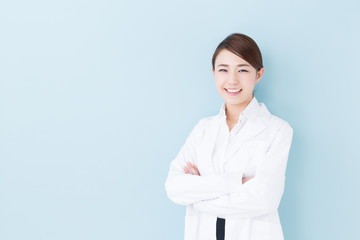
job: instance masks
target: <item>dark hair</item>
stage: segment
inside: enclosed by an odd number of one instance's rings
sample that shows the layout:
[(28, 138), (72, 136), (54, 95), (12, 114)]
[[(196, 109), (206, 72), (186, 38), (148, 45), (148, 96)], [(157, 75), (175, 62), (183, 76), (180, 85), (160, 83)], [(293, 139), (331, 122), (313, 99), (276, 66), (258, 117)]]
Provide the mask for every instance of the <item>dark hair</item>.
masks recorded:
[(254, 40), (248, 36), (244, 34), (237, 33), (233, 33), (225, 38), (217, 47), (213, 55), (212, 60), (212, 66), (215, 71), (214, 65), (216, 58), (219, 52), (224, 49), (228, 50), (240, 57), (249, 63), (258, 71), (263, 68), (262, 57), (260, 50), (258, 46)]

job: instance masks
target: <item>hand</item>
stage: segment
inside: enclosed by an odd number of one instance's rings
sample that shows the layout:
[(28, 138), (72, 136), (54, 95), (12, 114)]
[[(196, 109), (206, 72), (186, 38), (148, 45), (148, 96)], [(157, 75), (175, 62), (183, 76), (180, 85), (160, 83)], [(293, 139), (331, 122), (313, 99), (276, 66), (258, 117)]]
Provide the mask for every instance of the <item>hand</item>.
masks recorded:
[(201, 176), (200, 175), (199, 171), (196, 165), (194, 164), (189, 163), (191, 162), (187, 162), (187, 166), (184, 167), (184, 170), (186, 174), (189, 174)]
[(253, 178), (255, 177), (253, 175), (252, 177), (242, 178), (242, 184), (246, 183), (248, 181)]

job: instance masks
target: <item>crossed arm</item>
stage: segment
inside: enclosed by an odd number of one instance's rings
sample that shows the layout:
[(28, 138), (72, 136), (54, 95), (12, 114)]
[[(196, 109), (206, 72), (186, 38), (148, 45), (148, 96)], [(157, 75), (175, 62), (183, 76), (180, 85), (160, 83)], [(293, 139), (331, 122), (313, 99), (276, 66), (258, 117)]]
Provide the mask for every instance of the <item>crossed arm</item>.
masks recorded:
[[(200, 173), (196, 165), (189, 162), (188, 161), (185, 167), (184, 165), (184, 170), (186, 174), (190, 174), (200, 176)], [(242, 180), (242, 184), (246, 183), (248, 181), (254, 177), (254, 176), (250, 177), (246, 177), (248, 178), (243, 177)]]
[(171, 164), (169, 174), (165, 185), (167, 193), (170, 199), (176, 203), (184, 205), (188, 205), (192, 204), (196, 210), (221, 217), (232, 216), (236, 215), (242, 217), (253, 217), (263, 215), (273, 211), (277, 209), (284, 190), (285, 182), (285, 171), (293, 134), (292, 128), (286, 123), (278, 129), (273, 141), (268, 151), (263, 157), (257, 169), (255, 176), (248, 178), (243, 178), (243, 173), (239, 172), (234, 173), (226, 172), (220, 175), (205, 176), (201, 175), (199, 170), (196, 165), (194, 148), (197, 134), (195, 129), (192, 133), (184, 145), (175, 159)]

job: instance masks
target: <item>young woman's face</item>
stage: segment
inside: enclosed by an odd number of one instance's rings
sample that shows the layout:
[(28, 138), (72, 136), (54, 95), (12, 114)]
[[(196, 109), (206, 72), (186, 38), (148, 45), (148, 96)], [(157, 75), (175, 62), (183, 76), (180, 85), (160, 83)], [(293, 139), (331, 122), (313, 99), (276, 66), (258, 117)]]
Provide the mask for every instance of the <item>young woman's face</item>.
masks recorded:
[(251, 101), (254, 88), (256, 84), (261, 78), (264, 71), (263, 67), (258, 73), (255, 68), (251, 66), (248, 62), (238, 56), (227, 50), (223, 48), (219, 53), (216, 58), (214, 66), (216, 68), (212, 70), (214, 74), (216, 87), (219, 93), (225, 101), (227, 105), (234, 105), (245, 106)]

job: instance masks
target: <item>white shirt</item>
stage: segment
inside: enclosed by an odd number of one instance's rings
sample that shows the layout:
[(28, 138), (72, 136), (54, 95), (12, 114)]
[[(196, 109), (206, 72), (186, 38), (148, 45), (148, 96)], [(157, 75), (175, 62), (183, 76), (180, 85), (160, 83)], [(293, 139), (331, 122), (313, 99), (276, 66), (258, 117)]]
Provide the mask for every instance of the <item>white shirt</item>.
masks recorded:
[[(239, 115), (238, 121), (234, 127), (230, 131), (226, 121), (227, 118), (226, 113), (226, 108), (225, 101), (221, 106), (219, 114), (220, 121), (219, 123), (220, 125), (213, 152), (212, 160), (216, 166), (214, 169), (218, 175), (224, 173), (224, 167), (228, 159), (227, 154), (228, 149), (233, 143), (234, 138), (241, 133), (242, 126), (245, 124), (251, 114), (256, 114), (257, 105), (259, 104), (255, 96), (246, 107)], [(250, 177), (247, 175), (243, 177)]]
[[(277, 209), (285, 187), (285, 171), (293, 134), (291, 126), (285, 121), (271, 114), (263, 103), (258, 103), (255, 96), (240, 115), (237, 125), (229, 132), (225, 119), (224, 102), (221, 108), (219, 114), (201, 119), (193, 129), (175, 158), (171, 163), (165, 186), (168, 197), (174, 202), (186, 206), (185, 227), (185, 240), (216, 240), (216, 217), (226, 218), (225, 239), (230, 240), (283, 240), (283, 234)], [(187, 161), (196, 164), (201, 176), (186, 174), (183, 169)], [(242, 177), (255, 176), (251, 179), (242, 185)]]

